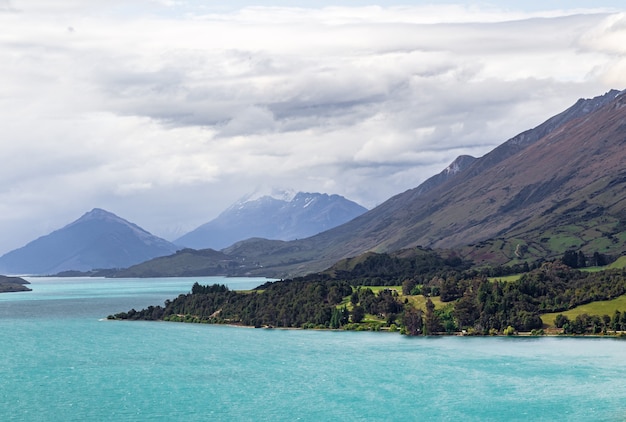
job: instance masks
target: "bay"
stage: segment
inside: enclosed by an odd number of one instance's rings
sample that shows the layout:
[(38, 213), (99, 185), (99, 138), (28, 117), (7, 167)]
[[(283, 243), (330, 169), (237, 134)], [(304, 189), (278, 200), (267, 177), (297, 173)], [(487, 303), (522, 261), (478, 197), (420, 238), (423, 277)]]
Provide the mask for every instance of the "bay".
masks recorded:
[(224, 283), (235, 289), (248, 289), (265, 281), (261, 279), (226, 279), (212, 278), (164, 279), (30, 279), (32, 292), (0, 294), (0, 421), (145, 421), (149, 420), (188, 421), (222, 420), (227, 421), (297, 420), (448, 421), (622, 421), (626, 419), (626, 342), (617, 339), (567, 338), (477, 338), (459, 337), (413, 338), (387, 333), (255, 329), (182, 323), (107, 321), (108, 314), (160, 304), (190, 290), (193, 283)]

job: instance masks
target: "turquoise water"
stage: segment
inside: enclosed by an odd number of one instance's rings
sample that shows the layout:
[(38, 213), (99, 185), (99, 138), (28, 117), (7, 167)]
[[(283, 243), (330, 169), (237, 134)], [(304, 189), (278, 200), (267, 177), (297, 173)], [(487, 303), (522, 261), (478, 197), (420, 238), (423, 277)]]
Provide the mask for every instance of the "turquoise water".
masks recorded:
[(74, 279), (31, 280), (33, 292), (0, 294), (0, 330), (2, 341), (0, 353), (0, 420), (31, 421), (198, 421), (213, 420), (278, 421), (362, 420), (383, 421), (626, 421), (626, 341), (607, 339), (541, 338), (408, 338), (396, 334), (289, 330), (272, 330), (157, 322), (124, 322), (103, 320), (108, 314), (158, 303), (189, 291), (194, 281), (204, 283), (223, 282), (244, 290), (265, 280), (197, 278), (189, 279), (96, 280)]

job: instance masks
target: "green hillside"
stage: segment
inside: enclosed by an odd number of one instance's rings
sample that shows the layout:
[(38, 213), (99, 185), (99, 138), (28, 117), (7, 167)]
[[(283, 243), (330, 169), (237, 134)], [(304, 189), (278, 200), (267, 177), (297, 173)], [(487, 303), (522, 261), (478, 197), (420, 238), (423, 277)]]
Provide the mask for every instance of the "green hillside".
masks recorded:
[(111, 276), (118, 277), (186, 277), (201, 276), (230, 275), (237, 272), (240, 268), (241, 264), (234, 259), (220, 252), (209, 249), (201, 250), (183, 249), (172, 255), (156, 258), (134, 266), (116, 272)]
[(579, 316), (586, 314), (586, 315), (601, 316), (607, 315), (613, 317), (616, 311), (622, 312), (626, 312), (626, 295), (623, 295), (611, 300), (597, 301), (582, 305), (565, 311), (543, 314), (541, 318), (544, 324), (549, 327), (554, 327), (557, 315), (561, 314), (568, 317), (570, 320), (574, 320)]

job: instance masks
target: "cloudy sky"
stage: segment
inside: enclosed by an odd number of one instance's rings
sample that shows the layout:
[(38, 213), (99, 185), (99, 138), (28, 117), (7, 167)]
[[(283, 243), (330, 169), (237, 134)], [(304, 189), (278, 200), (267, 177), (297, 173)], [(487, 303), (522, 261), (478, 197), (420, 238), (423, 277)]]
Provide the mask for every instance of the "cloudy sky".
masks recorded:
[(290, 1), (108, 0), (0, 0), (0, 255), (67, 224), (96, 206), (108, 210), (170, 240), (212, 219), (237, 199), (258, 190), (272, 187), (341, 194), (370, 208), (438, 173), (460, 154), (482, 155), (519, 132), (535, 126), (578, 100), (626, 87), (626, 8), (617, 1), (494, 1), (490, 2)]

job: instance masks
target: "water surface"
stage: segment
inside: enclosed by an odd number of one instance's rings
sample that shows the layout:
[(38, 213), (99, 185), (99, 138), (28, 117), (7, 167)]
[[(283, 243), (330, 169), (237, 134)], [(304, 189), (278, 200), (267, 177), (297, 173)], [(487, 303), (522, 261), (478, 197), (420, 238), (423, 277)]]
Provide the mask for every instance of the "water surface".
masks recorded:
[(192, 284), (228, 283), (232, 288), (247, 289), (266, 281), (262, 279), (181, 278), (177, 279), (31, 279), (33, 292), (0, 294), (0, 363), (0, 420), (65, 421), (134, 421), (275, 420), (478, 421), (622, 421), (626, 419), (626, 342), (613, 339), (548, 338), (411, 338), (389, 333), (378, 333), (255, 329), (180, 323), (113, 321), (102, 320), (109, 314), (157, 304), (190, 291)]

